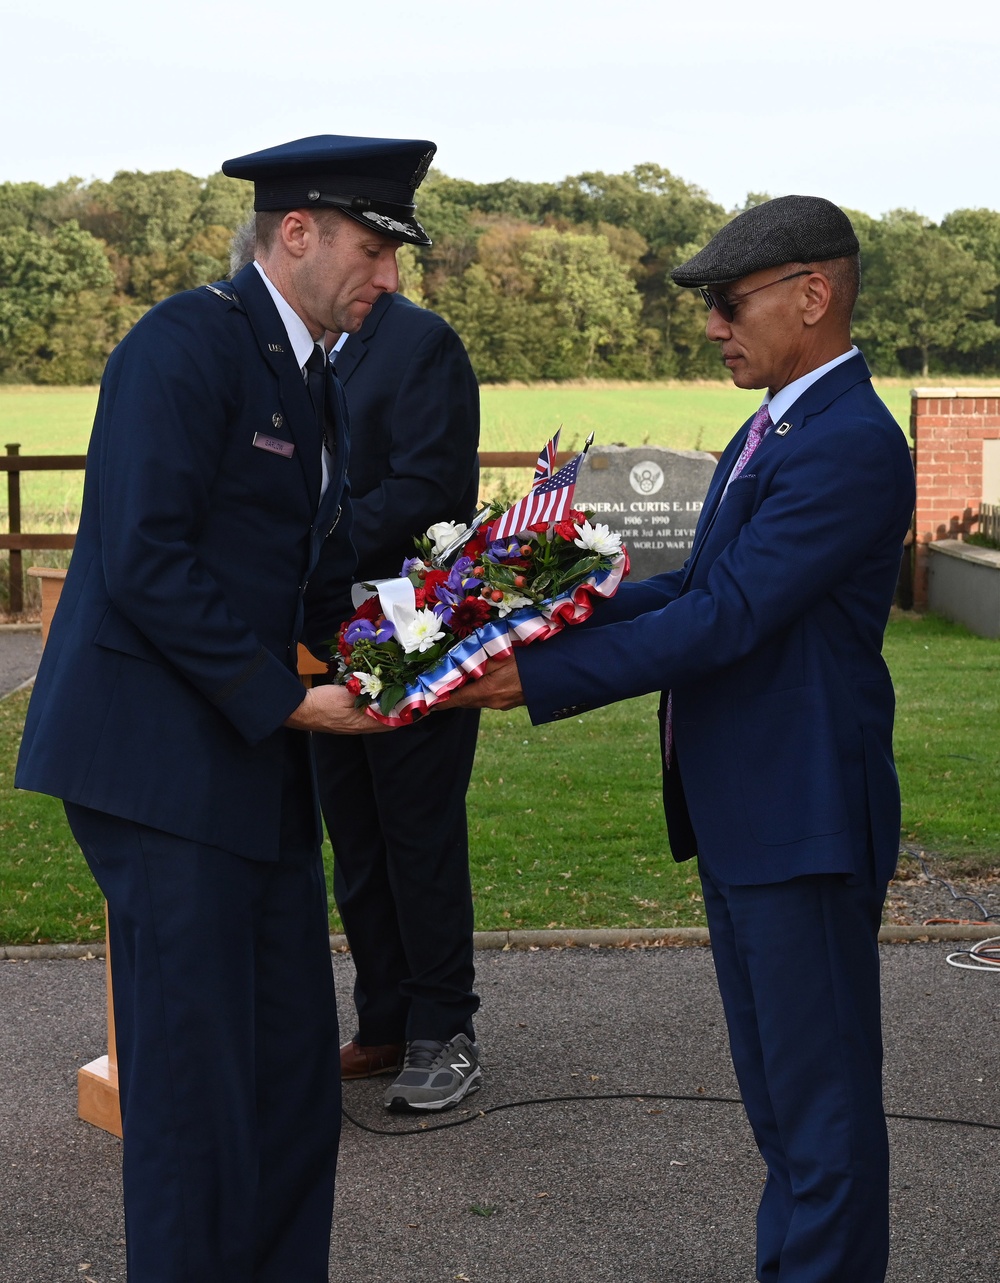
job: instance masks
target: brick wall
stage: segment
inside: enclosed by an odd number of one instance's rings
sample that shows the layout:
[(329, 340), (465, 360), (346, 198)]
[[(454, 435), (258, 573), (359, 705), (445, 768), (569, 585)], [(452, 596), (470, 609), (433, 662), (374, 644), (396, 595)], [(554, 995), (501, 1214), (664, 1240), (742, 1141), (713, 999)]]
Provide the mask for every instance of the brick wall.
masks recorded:
[(914, 444), (916, 479), (916, 504), (914, 533), (913, 604), (918, 609), (927, 605), (927, 544), (945, 538), (961, 538), (976, 531), (983, 492), (983, 441), (1000, 439), (1000, 388), (949, 388), (917, 389), (911, 393), (910, 433)]

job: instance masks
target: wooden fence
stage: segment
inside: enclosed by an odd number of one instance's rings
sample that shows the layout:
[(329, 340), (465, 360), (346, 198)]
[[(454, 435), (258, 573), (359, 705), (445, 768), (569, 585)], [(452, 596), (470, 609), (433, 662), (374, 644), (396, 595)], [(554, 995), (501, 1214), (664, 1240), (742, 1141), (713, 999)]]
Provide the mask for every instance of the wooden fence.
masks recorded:
[(979, 520), (978, 533), (995, 542), (1000, 543), (1000, 505), (981, 504)]
[(87, 458), (83, 455), (44, 455), (20, 456), (20, 443), (6, 444), (6, 456), (0, 455), (0, 471), (7, 471), (9, 534), (0, 535), (0, 550), (10, 550), (9, 609), (12, 614), (22, 613), (24, 606), (24, 579), (23, 550), (28, 549), (72, 549), (75, 543), (75, 534), (32, 534), (21, 530), (21, 476), (22, 472), (56, 470), (83, 470)]
[[(8, 480), (9, 534), (0, 534), (0, 551), (10, 551), (9, 608), (11, 614), (22, 613), (24, 606), (24, 550), (73, 549), (76, 536), (72, 534), (33, 534), (21, 530), (21, 474), (34, 471), (72, 471), (85, 469), (86, 455), (20, 455), (20, 443), (6, 444), (6, 455), (0, 455), (0, 471), (7, 471)], [(537, 458), (535, 452), (504, 452), (484, 451), (479, 454), (480, 468), (534, 468)], [(556, 459), (559, 466), (569, 461), (574, 452), (561, 452)], [(720, 452), (711, 452), (718, 458)]]

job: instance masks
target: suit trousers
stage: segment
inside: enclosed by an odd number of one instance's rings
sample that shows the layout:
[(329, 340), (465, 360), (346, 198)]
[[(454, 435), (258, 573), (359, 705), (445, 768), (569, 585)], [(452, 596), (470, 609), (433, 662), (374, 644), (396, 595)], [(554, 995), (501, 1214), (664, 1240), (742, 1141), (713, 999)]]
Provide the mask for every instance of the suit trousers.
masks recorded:
[(335, 1171), (340, 1125), (338, 1034), (322, 861), (317, 846), (284, 849), (275, 863), (254, 861), (67, 802), (69, 824), (109, 905), (110, 940), (124, 1141), (123, 1174), (129, 1283), (327, 1283)]
[(461, 1031), (474, 1038), (472, 1017), (480, 1002), (474, 991), (473, 916), (465, 800), (473, 764), (479, 721), (478, 711), (457, 710), (434, 713), (410, 725), (380, 736), (314, 736), (321, 805), (335, 855), (334, 892), (356, 968), (355, 1000), (360, 1043), (374, 1045), (421, 1039), (449, 1040)]
[(888, 1259), (888, 1145), (882, 1098), (882, 1052), (877, 938), (885, 885), (852, 883), (845, 875), (811, 875), (769, 885), (726, 885), (703, 866), (700, 871), (718, 981), (727, 1020), (733, 1060), (746, 1112), (768, 1171), (757, 1217), (757, 1278), (768, 1283), (883, 1283)]

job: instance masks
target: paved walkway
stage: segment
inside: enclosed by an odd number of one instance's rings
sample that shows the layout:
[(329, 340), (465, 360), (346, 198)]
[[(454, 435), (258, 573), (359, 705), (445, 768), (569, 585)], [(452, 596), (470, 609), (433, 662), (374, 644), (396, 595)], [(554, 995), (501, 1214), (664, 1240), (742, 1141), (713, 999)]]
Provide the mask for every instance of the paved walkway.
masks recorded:
[(42, 651), (41, 630), (35, 626), (0, 626), (0, 698), (35, 676)]
[[(741, 1110), (732, 1104), (639, 1100), (636, 1092), (725, 1097), (736, 1094), (708, 949), (484, 951), (477, 956), (486, 1085), (466, 1114), (468, 1125), (431, 1134), (398, 1135), (413, 1124), (381, 1110), (384, 1080), (348, 1084), (344, 1103), (356, 1119), (392, 1134), (374, 1136), (345, 1123), (331, 1271), (335, 1283), (731, 1283), (752, 1283), (753, 1212), (763, 1173)], [(0, 962), (0, 1283), (125, 1283), (122, 1217), (119, 1202), (120, 1142), (75, 1117), (75, 1070), (103, 1050), (104, 976), (98, 961)], [(887, 1052), (887, 1100), (890, 1111), (1000, 1121), (998, 978), (946, 966), (947, 944), (883, 946)], [(1000, 1177), (1000, 1133), (942, 1124), (893, 1121), (893, 1283), (994, 1283), (1000, 1254), (996, 1224)], [(626, 1100), (531, 1105), (477, 1118), (478, 1109), (525, 1098), (624, 1092)], [(350, 957), (337, 955), (334, 962), (342, 1005), (351, 991)]]

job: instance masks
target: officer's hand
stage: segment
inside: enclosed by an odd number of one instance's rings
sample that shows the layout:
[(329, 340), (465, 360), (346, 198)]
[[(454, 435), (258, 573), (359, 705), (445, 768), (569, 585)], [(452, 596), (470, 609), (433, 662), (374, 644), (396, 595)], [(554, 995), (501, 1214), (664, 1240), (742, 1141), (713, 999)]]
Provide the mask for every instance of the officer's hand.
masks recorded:
[(365, 711), (354, 707), (355, 697), (344, 686), (329, 684), (308, 689), (302, 702), (284, 723), (289, 728), (336, 734), (359, 734), (383, 731), (391, 729), (368, 715)]
[(510, 660), (489, 660), (484, 675), (476, 680), (468, 682), (436, 707), (444, 710), (460, 708), (489, 708), (507, 710), (524, 704), (525, 700), (520, 681), (516, 661)]

